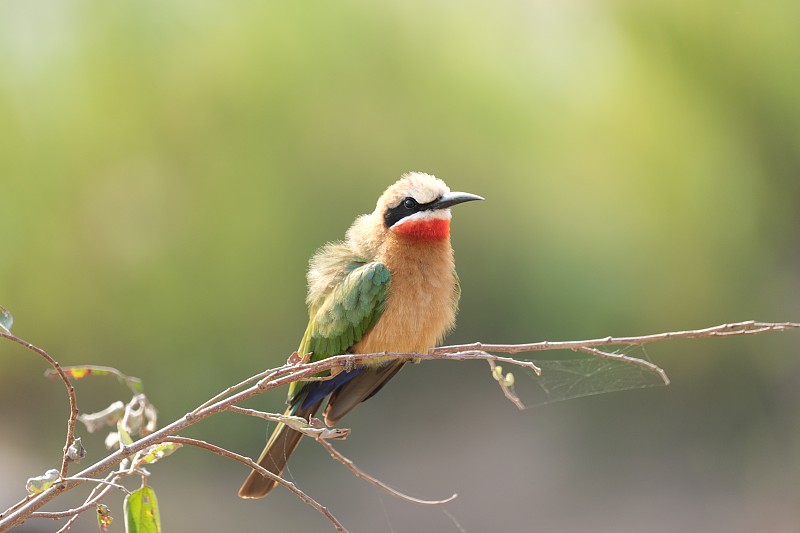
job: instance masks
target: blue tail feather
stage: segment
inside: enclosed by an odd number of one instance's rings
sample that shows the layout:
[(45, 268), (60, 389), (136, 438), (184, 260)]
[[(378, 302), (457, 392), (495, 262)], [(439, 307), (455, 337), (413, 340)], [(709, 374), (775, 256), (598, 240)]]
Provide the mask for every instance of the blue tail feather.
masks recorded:
[(329, 380), (323, 381), (311, 382), (306, 385), (307, 392), (302, 404), (302, 409), (307, 409), (314, 405), (321, 403), (324, 398), (363, 372), (365, 367), (358, 367), (348, 372), (344, 370)]

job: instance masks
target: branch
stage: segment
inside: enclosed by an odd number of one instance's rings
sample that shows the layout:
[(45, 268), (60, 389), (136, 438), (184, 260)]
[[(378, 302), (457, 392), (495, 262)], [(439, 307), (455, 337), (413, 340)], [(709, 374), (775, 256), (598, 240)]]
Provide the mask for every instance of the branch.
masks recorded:
[[(176, 437), (177, 433), (217, 413), (229, 410), (241, 402), (264, 392), (293, 382), (327, 379), (330, 371), (350, 368), (376, 358), (402, 360), (483, 360), (493, 364), (499, 363), (526, 368), (541, 376), (541, 371), (533, 362), (495, 355), (489, 352), (515, 353), (553, 350), (566, 350), (581, 351), (597, 356), (640, 365), (659, 373), (667, 384), (668, 380), (662, 369), (647, 361), (598, 349), (602, 347), (617, 345), (642, 345), (663, 340), (744, 335), (800, 328), (800, 323), (769, 323), (749, 321), (695, 330), (672, 332), (634, 337), (609, 337), (584, 341), (544, 342), (525, 344), (488, 344), (478, 343), (439, 347), (426, 354), (387, 352), (364, 354), (345, 354), (314, 362), (304, 362), (303, 358), (290, 358), (290, 362), (274, 369), (267, 370), (226, 389), (181, 418), (127, 446), (121, 448), (72, 477), (62, 476), (62, 480), (41, 493), (27, 497), (0, 515), (0, 533), (22, 523), (44, 505), (61, 494), (86, 482), (138, 452), (161, 442), (181, 442), (204, 448), (236, 460), (284, 485), (304, 501), (325, 515), (341, 531), (345, 531), (341, 525), (325, 508), (287, 481), (272, 475), (250, 459), (201, 441), (186, 442), (184, 437)], [(7, 338), (35, 352), (46, 359), (57, 372), (66, 386), (70, 402), (70, 412), (64, 458), (73, 440), (77, 410), (74, 389), (64, 371), (45, 351), (9, 333), (0, 330), (0, 338)], [(502, 381), (503, 393), (513, 401), (514, 395)], [(66, 473), (66, 463), (62, 461), (62, 472)], [(342, 461), (347, 467), (349, 460)]]
[(341, 523), (331, 514), (329, 510), (297, 487), (294, 483), (288, 481), (278, 476), (267, 470), (251, 459), (220, 447), (201, 440), (179, 436), (173, 436), (165, 440), (165, 442), (179, 443), (198, 447), (239, 462), (258, 472), (262, 475), (276, 481), (287, 488), (296, 495), (303, 501), (321, 513), (333, 524), (337, 531), (343, 532), (347, 531)]
[(340, 462), (350, 470), (356, 476), (367, 481), (392, 495), (416, 504), (429, 505), (439, 505), (447, 503), (454, 500), (457, 496), (456, 493), (445, 499), (439, 500), (425, 500), (416, 498), (402, 493), (390, 487), (384, 483), (360, 470), (352, 461), (339, 452), (325, 439), (320, 438), (316, 441), (329, 452), (331, 456)]
[(6, 330), (0, 330), (0, 338), (6, 338), (36, 353), (45, 359), (52, 367), (61, 379), (66, 388), (70, 406), (70, 413), (68, 419), (66, 437), (60, 470), (60, 477), (63, 478), (67, 477), (69, 463), (67, 454), (74, 441), (75, 430), (78, 414), (77, 400), (74, 387), (59, 363), (44, 350), (24, 340), (17, 337)]
[(800, 323), (789, 322), (777, 323), (750, 321), (726, 324), (700, 329), (630, 337), (608, 337), (590, 340), (554, 342), (548, 341), (526, 344), (486, 344), (478, 342), (469, 344), (445, 346), (432, 349), (432, 353), (441, 354), (460, 352), (471, 350), (483, 350), (492, 352), (511, 353), (557, 350), (574, 350), (589, 347), (616, 345), (643, 345), (654, 342), (675, 339), (686, 339), (757, 334), (772, 331), (783, 331), (793, 329), (800, 329)]
[(127, 494), (132, 494), (125, 486), (119, 484), (112, 481), (102, 479), (90, 478), (84, 478), (73, 476), (68, 479), (86, 482), (94, 483), (98, 485), (104, 485), (113, 488), (119, 489)]
[(437, 505), (447, 503), (456, 498), (456, 493), (444, 500), (425, 500), (406, 495), (392, 488), (361, 470), (349, 459), (332, 447), (328, 440), (343, 439), (350, 435), (351, 429), (339, 428), (315, 427), (309, 426), (309, 421), (299, 417), (273, 414), (231, 405), (227, 410), (233, 412), (261, 418), (268, 421), (287, 424), (296, 430), (314, 439), (329, 452), (331, 456), (343, 464), (358, 477), (365, 480), (395, 496), (413, 503), (425, 505)]
[(196, 408), (193, 412), (194, 413), (223, 399), (230, 394), (255, 381), (269, 378), (276, 374), (287, 365), (284, 366), (277, 369), (272, 369), (264, 371), (248, 378), (235, 385), (229, 387), (225, 390), (219, 393)]
[(656, 365), (646, 360), (640, 359), (622, 354), (614, 353), (603, 351), (592, 347), (587, 346), (575, 349), (601, 358), (619, 361), (638, 365), (643, 367), (658, 374), (666, 385), (670, 385), (670, 380), (664, 370)]
[(336, 428), (326, 427), (319, 419), (313, 418), (309, 420), (301, 417), (288, 415), (280, 415), (234, 406), (230, 406), (226, 410), (232, 412), (260, 418), (271, 422), (282, 423), (303, 434), (316, 440), (325, 439), (339, 440), (346, 439), (352, 431), (346, 428)]
[[(48, 518), (56, 520), (71, 517), (77, 515), (87, 510), (96, 504), (99, 498), (93, 497), (78, 508), (62, 511), (48, 512), (38, 511), (31, 514), (32, 517)], [(100, 486), (104, 486), (109, 489), (116, 488), (130, 494), (130, 491), (122, 485), (109, 481), (97, 479), (84, 479), (84, 481), (95, 482)], [(105, 491), (100, 493), (104, 495)]]
[[(510, 378), (502, 376), (502, 369), (496, 365), (495, 361), (489, 359), (488, 363), (493, 376), (497, 380), (500, 387), (506, 398), (510, 401), (520, 410), (525, 410), (525, 406), (516, 394), (511, 390), (512, 384), (507, 384), (508, 379)], [(511, 374), (506, 375), (511, 377)]]
[[(77, 508), (65, 511), (65, 515), (71, 515), (65, 525), (56, 533), (65, 533), (70, 530), (71, 526), (79, 517), (82, 513), (91, 508), (96, 506), (111, 491), (113, 487), (109, 485), (96, 485), (92, 490), (85, 500), (83, 505)], [(115, 471), (106, 476), (105, 480), (115, 482), (124, 475), (124, 471)], [(32, 516), (36, 516), (35, 512)]]

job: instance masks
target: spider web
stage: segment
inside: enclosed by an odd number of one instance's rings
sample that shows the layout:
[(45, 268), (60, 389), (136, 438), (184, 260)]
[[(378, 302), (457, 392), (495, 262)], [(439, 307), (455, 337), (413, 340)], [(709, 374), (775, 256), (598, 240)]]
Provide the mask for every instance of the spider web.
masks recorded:
[[(652, 387), (665, 385), (661, 376), (655, 371), (631, 362), (601, 358), (586, 354), (562, 354), (551, 357), (534, 360), (535, 364), (542, 369), (541, 377), (531, 374), (533, 382), (537, 385), (539, 390), (532, 402), (524, 400), (525, 405), (539, 405), (576, 398), (619, 391)], [(648, 355), (642, 346), (629, 346), (615, 353), (650, 361)]]

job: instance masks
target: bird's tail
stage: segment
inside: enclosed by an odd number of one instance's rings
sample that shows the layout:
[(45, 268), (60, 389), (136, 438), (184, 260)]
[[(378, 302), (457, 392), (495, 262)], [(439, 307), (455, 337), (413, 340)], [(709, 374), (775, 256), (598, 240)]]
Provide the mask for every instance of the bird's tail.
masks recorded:
[[(303, 435), (283, 424), (278, 424), (269, 439), (257, 462), (261, 466), (276, 475), (281, 476), (289, 458), (296, 448)], [(277, 481), (267, 478), (253, 469), (239, 490), (238, 495), (242, 498), (261, 498), (265, 496), (277, 485)], [(315, 413), (321, 402), (304, 408), (302, 400), (286, 410), (285, 415), (297, 416), (307, 418)]]

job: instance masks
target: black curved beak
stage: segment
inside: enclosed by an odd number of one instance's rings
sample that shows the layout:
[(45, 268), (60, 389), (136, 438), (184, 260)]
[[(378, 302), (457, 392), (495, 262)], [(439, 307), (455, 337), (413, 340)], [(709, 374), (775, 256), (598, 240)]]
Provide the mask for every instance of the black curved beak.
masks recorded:
[(485, 199), (483, 197), (469, 193), (461, 192), (451, 192), (446, 194), (434, 201), (424, 205), (425, 210), (432, 210), (445, 209), (461, 203)]

